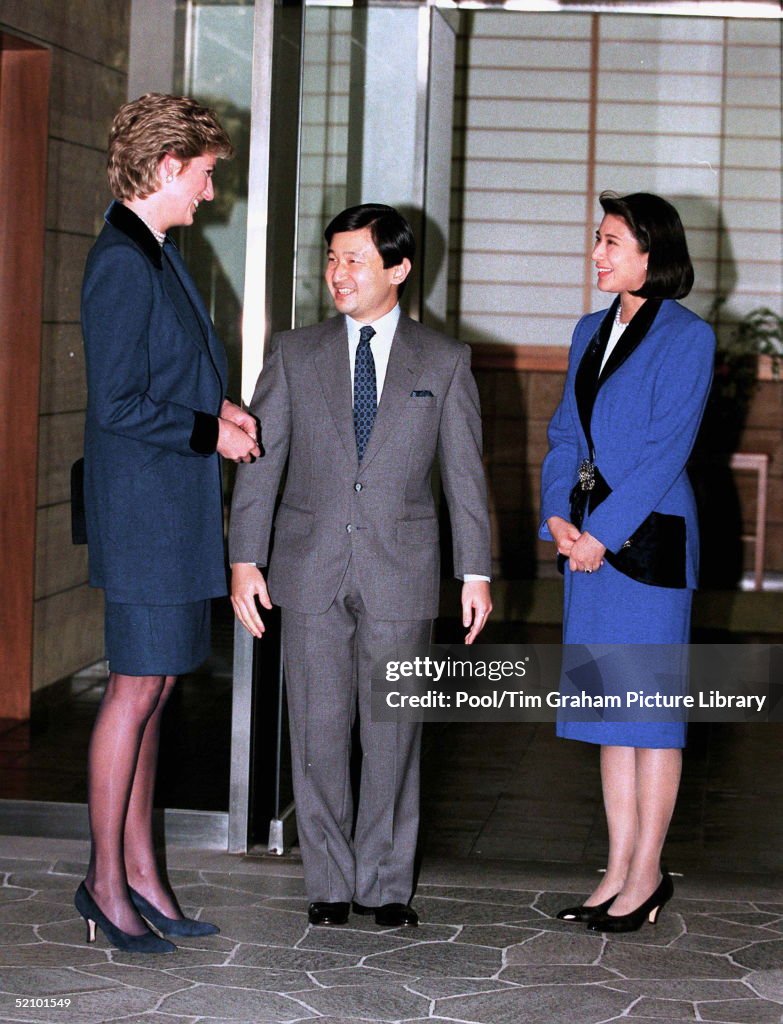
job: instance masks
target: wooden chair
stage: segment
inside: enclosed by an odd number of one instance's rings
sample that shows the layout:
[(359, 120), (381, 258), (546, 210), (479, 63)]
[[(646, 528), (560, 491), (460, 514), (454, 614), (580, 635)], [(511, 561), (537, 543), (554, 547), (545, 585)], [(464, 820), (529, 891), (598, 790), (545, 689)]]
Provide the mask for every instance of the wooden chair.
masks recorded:
[(751, 534), (743, 534), (741, 540), (754, 544), (754, 589), (758, 591), (763, 589), (765, 553), (766, 525), (769, 457), (768, 453), (754, 453), (738, 452), (731, 455), (729, 464), (732, 470), (756, 472), (757, 476), (757, 489), (755, 527), (755, 532)]

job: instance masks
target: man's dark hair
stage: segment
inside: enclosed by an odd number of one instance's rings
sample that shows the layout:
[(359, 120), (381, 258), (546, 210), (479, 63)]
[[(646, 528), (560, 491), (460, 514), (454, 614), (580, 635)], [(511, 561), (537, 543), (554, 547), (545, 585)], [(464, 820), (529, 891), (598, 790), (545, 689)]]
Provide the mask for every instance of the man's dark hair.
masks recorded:
[(621, 196), (614, 192), (604, 190), (598, 199), (605, 213), (619, 217), (624, 220), (643, 252), (648, 254), (647, 276), (643, 286), (630, 294), (646, 298), (656, 297), (679, 299), (689, 294), (694, 283), (694, 273), (681, 220), (674, 206), (666, 200), (654, 194), (638, 193)]
[(411, 227), (407, 220), (395, 209), (385, 205), (367, 203), (348, 208), (336, 216), (325, 229), (324, 235), (327, 245), (331, 245), (332, 238), (337, 233), (353, 231), (368, 227), (375, 245), (382, 258), (384, 268), (396, 267), (406, 258), (412, 262), (415, 254), (415, 241)]

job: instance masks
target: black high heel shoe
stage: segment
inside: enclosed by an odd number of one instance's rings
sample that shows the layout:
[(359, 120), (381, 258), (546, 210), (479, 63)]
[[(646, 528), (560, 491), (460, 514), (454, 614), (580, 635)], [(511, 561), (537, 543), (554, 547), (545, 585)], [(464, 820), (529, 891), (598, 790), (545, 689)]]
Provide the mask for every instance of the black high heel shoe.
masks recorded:
[(96, 926), (100, 928), (113, 947), (124, 951), (136, 953), (168, 953), (176, 951), (176, 945), (156, 935), (150, 931), (137, 935), (126, 933), (111, 922), (103, 913), (82, 881), (76, 892), (74, 902), (76, 909), (85, 920), (88, 926), (87, 943), (94, 942), (96, 937)]
[(596, 905), (585, 905), (583, 904), (562, 909), (556, 915), (556, 919), (576, 923), (588, 923), (606, 912), (616, 897), (616, 895), (601, 903)]
[(661, 882), (651, 896), (638, 907), (627, 914), (612, 916), (606, 912), (589, 922), (587, 926), (588, 930), (609, 933), (621, 933), (639, 930), (646, 917), (654, 925), (663, 906), (672, 898), (674, 890), (672, 879), (668, 873), (664, 872)]
[(165, 935), (180, 937), (193, 937), (210, 935), (219, 933), (219, 927), (212, 923), (199, 921), (185, 917), (178, 919), (168, 918), (134, 889), (129, 885), (128, 889), (132, 902), (141, 915), (160, 932)]

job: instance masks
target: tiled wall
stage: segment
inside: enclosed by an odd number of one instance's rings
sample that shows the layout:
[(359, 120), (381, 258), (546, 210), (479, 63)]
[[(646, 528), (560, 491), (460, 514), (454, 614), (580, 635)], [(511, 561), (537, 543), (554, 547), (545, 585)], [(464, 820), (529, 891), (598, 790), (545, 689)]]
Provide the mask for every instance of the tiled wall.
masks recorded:
[(101, 594), (87, 586), (86, 549), (70, 544), (69, 467), (82, 451), (83, 414), (86, 400), (83, 355), (79, 321), (79, 298), (84, 259), (100, 227), (100, 213), (110, 200), (105, 173), (106, 138), (112, 115), (126, 97), (129, 0), (81, 0), (77, 3), (64, 3), (60, 0), (4, 0), (0, 12), (0, 26), (9, 32), (21, 34), (50, 49), (52, 53), (40, 410), (33, 679), (36, 690), (103, 656)]

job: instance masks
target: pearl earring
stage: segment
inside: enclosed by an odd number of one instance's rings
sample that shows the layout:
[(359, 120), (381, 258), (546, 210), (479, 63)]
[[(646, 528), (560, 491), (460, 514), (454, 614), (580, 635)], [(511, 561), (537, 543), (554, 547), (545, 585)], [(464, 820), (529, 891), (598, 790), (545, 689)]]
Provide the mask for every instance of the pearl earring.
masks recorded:
[(166, 183), (171, 183), (173, 180), (173, 176), (170, 172), (165, 179)]

